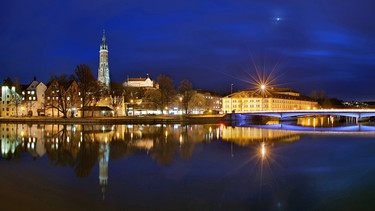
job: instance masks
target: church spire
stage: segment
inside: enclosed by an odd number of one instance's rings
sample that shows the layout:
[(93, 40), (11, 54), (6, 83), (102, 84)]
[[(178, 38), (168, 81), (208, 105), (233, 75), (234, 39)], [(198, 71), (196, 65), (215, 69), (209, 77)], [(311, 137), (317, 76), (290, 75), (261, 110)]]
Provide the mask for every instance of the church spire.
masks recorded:
[(101, 50), (108, 50), (108, 47), (106, 43), (105, 30), (103, 29), (102, 43), (100, 47)]

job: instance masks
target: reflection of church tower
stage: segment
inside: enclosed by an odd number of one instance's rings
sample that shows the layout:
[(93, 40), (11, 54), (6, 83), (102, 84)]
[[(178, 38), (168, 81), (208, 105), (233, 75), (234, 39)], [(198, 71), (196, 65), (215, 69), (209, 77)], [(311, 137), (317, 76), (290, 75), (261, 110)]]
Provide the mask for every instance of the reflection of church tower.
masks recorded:
[(98, 72), (98, 81), (101, 82), (109, 91), (110, 85), (110, 79), (108, 63), (108, 47), (106, 43), (105, 31), (103, 30), (102, 44), (100, 46), (100, 58)]
[(101, 142), (99, 147), (99, 180), (103, 196), (103, 200), (104, 198), (107, 184), (108, 176), (108, 171), (109, 153), (109, 144), (105, 142)]

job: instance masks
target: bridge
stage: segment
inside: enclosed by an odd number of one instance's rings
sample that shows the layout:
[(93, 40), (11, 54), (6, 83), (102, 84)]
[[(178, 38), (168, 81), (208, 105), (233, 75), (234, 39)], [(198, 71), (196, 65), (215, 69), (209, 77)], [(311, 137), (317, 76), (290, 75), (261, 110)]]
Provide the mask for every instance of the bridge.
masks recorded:
[(286, 118), (292, 117), (307, 116), (318, 116), (322, 115), (329, 116), (336, 116), (351, 117), (356, 118), (357, 121), (362, 118), (371, 117), (375, 117), (375, 109), (315, 109), (313, 110), (273, 110), (255, 111), (243, 112), (228, 114), (232, 116), (230, 117), (236, 119), (241, 119), (252, 116), (261, 116), (276, 117), (281, 119)]

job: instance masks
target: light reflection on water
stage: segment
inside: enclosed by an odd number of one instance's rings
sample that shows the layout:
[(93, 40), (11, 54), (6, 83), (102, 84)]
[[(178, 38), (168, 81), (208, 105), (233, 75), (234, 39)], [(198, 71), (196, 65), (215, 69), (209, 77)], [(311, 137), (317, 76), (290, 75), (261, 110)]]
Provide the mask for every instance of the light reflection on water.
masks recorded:
[[(0, 132), (2, 157), (0, 177), (11, 179), (13, 174), (30, 175), (32, 182), (25, 176), (16, 178), (25, 185), (18, 187), (3, 183), (2, 195), (7, 193), (9, 203), (17, 199), (17, 192), (25, 192), (25, 188), (37, 196), (48, 198), (48, 205), (62, 204), (63, 208), (77, 208), (113, 209), (117, 208), (166, 209), (182, 208), (191, 209), (224, 209), (229, 208), (250, 209), (301, 209), (330, 208), (343, 198), (348, 203), (356, 202), (361, 199), (339, 195), (353, 191), (363, 195), (363, 190), (370, 191), (365, 187), (375, 187), (375, 183), (368, 179), (370, 173), (375, 171), (375, 157), (374, 148), (375, 126), (355, 125), (351, 124), (331, 127), (319, 127), (320, 122), (325, 125), (324, 120), (315, 120), (315, 125), (301, 126), (302, 123), (290, 124), (227, 126), (223, 124), (203, 125), (47, 125), (1, 124)], [(9, 204), (9, 206), (37, 206), (39, 202), (28, 199), (25, 195), (26, 204)], [(44, 189), (35, 188), (33, 184), (49, 187)], [(62, 195), (73, 200), (62, 199)], [(330, 197), (331, 202), (324, 201)], [(50, 178), (47, 182), (44, 177)]]

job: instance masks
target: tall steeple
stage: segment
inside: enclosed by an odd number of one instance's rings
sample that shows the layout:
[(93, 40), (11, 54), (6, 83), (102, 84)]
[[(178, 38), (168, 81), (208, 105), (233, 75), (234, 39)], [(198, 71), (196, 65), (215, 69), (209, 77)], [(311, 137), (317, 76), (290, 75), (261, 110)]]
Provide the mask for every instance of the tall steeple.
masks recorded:
[(99, 50), (100, 56), (98, 72), (98, 81), (102, 83), (109, 91), (110, 87), (110, 79), (108, 63), (108, 47), (106, 43), (105, 30), (103, 30), (103, 33), (102, 42), (100, 46), (100, 52)]

